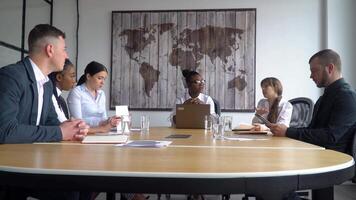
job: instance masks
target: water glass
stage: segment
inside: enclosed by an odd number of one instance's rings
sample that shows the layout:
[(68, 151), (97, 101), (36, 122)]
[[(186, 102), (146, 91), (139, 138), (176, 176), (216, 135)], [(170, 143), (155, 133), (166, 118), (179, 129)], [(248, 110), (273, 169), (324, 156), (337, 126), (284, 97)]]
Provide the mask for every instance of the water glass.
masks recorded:
[(205, 119), (204, 124), (205, 130), (211, 130), (212, 126), (212, 119), (210, 115), (205, 115)]
[(141, 132), (146, 133), (150, 132), (149, 131), (149, 117), (145, 115), (141, 116)]
[(121, 133), (124, 134), (129, 134), (131, 129), (131, 116), (129, 115), (122, 115), (121, 118)]
[(214, 139), (224, 139), (225, 128), (225, 124), (224, 117), (219, 117), (214, 120), (213, 121), (212, 130)]
[(225, 124), (224, 129), (226, 131), (232, 131), (232, 125), (233, 117), (231, 116), (224, 116), (224, 124), (225, 122), (224, 126)]

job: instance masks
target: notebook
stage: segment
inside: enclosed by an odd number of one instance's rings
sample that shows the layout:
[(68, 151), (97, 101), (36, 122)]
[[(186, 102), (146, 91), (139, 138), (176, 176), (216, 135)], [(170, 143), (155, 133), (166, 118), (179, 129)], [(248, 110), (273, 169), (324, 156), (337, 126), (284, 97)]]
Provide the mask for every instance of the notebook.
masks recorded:
[(96, 144), (94, 143), (101, 144), (109, 144), (126, 143), (128, 140), (128, 136), (126, 135), (87, 135), (82, 141), (82, 143), (87, 144)]
[(204, 123), (205, 117), (206, 115), (210, 115), (210, 105), (208, 104), (177, 104), (176, 107), (176, 128), (203, 129), (204, 127)]

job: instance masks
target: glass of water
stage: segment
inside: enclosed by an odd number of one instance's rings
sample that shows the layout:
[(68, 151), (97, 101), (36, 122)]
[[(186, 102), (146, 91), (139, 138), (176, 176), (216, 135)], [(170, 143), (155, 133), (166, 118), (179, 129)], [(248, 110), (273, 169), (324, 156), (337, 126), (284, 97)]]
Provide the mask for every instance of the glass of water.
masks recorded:
[(224, 126), (225, 131), (232, 131), (232, 125), (233, 117), (231, 116), (224, 116), (224, 118), (225, 128)]
[(131, 116), (129, 115), (122, 115), (121, 118), (121, 130), (122, 134), (129, 134), (131, 129)]
[(141, 132), (146, 133), (150, 132), (149, 131), (149, 117), (145, 115), (144, 115), (142, 116), (141, 117), (141, 125), (140, 129), (141, 127)]
[(220, 140), (224, 139), (225, 129), (225, 124), (224, 117), (217, 117), (214, 121), (213, 119), (212, 131), (214, 139), (222, 139)]

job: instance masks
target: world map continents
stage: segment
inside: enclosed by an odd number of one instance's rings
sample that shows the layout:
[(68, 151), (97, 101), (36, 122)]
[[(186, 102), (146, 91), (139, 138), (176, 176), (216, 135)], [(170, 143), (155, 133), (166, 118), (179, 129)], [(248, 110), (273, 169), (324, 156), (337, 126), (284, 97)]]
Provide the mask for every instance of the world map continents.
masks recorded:
[(129, 105), (130, 109), (137, 110), (171, 110), (178, 98), (186, 95), (187, 87), (182, 71), (186, 69), (197, 71), (206, 81), (203, 93), (215, 98), (220, 104), (223, 111), (252, 111), (255, 106), (255, 71), (256, 9), (228, 9), (224, 10), (201, 10), (179, 11), (112, 11), (112, 25), (111, 86), (110, 105), (111, 109), (116, 105)]
[[(181, 70), (189, 69), (190, 70), (196, 70), (200, 65), (205, 54), (213, 64), (217, 58), (223, 61), (224, 71), (234, 72), (235, 69), (232, 65), (228, 66), (229, 57), (233, 57), (235, 52), (240, 48), (236, 39), (240, 39), (244, 31), (242, 29), (225, 27), (207, 26), (193, 30), (188, 28), (179, 33), (178, 37), (170, 38), (175, 42), (168, 56), (168, 61), (172, 67), (180, 67)], [(126, 37), (124, 48), (130, 59), (140, 64), (139, 72), (144, 80), (145, 95), (150, 96), (150, 92), (159, 79), (160, 73), (157, 67), (145, 62), (140, 62), (140, 56), (142, 51), (149, 45), (158, 41), (155, 36), (157, 32), (161, 35), (168, 31), (175, 29), (176, 25), (172, 23), (165, 23), (161, 24), (154, 24), (148, 27), (142, 27), (134, 29), (124, 29), (119, 35), (119, 37)], [(235, 88), (240, 91), (244, 90), (247, 84), (244, 71), (240, 69), (240, 73), (241, 74), (228, 81), (228, 89)], [(222, 38), (228, 38), (224, 40), (218, 40)]]

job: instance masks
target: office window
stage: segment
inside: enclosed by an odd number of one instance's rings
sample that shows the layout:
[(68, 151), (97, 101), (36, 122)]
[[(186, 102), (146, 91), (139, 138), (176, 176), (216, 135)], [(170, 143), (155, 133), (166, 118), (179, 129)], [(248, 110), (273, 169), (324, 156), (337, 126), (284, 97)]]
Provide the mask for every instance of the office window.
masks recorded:
[(52, 8), (53, 0), (1, 0), (0, 13), (0, 67), (13, 63), (27, 56), (28, 50), (27, 40), (29, 32), (33, 27), (37, 24), (43, 23), (52, 24)]

